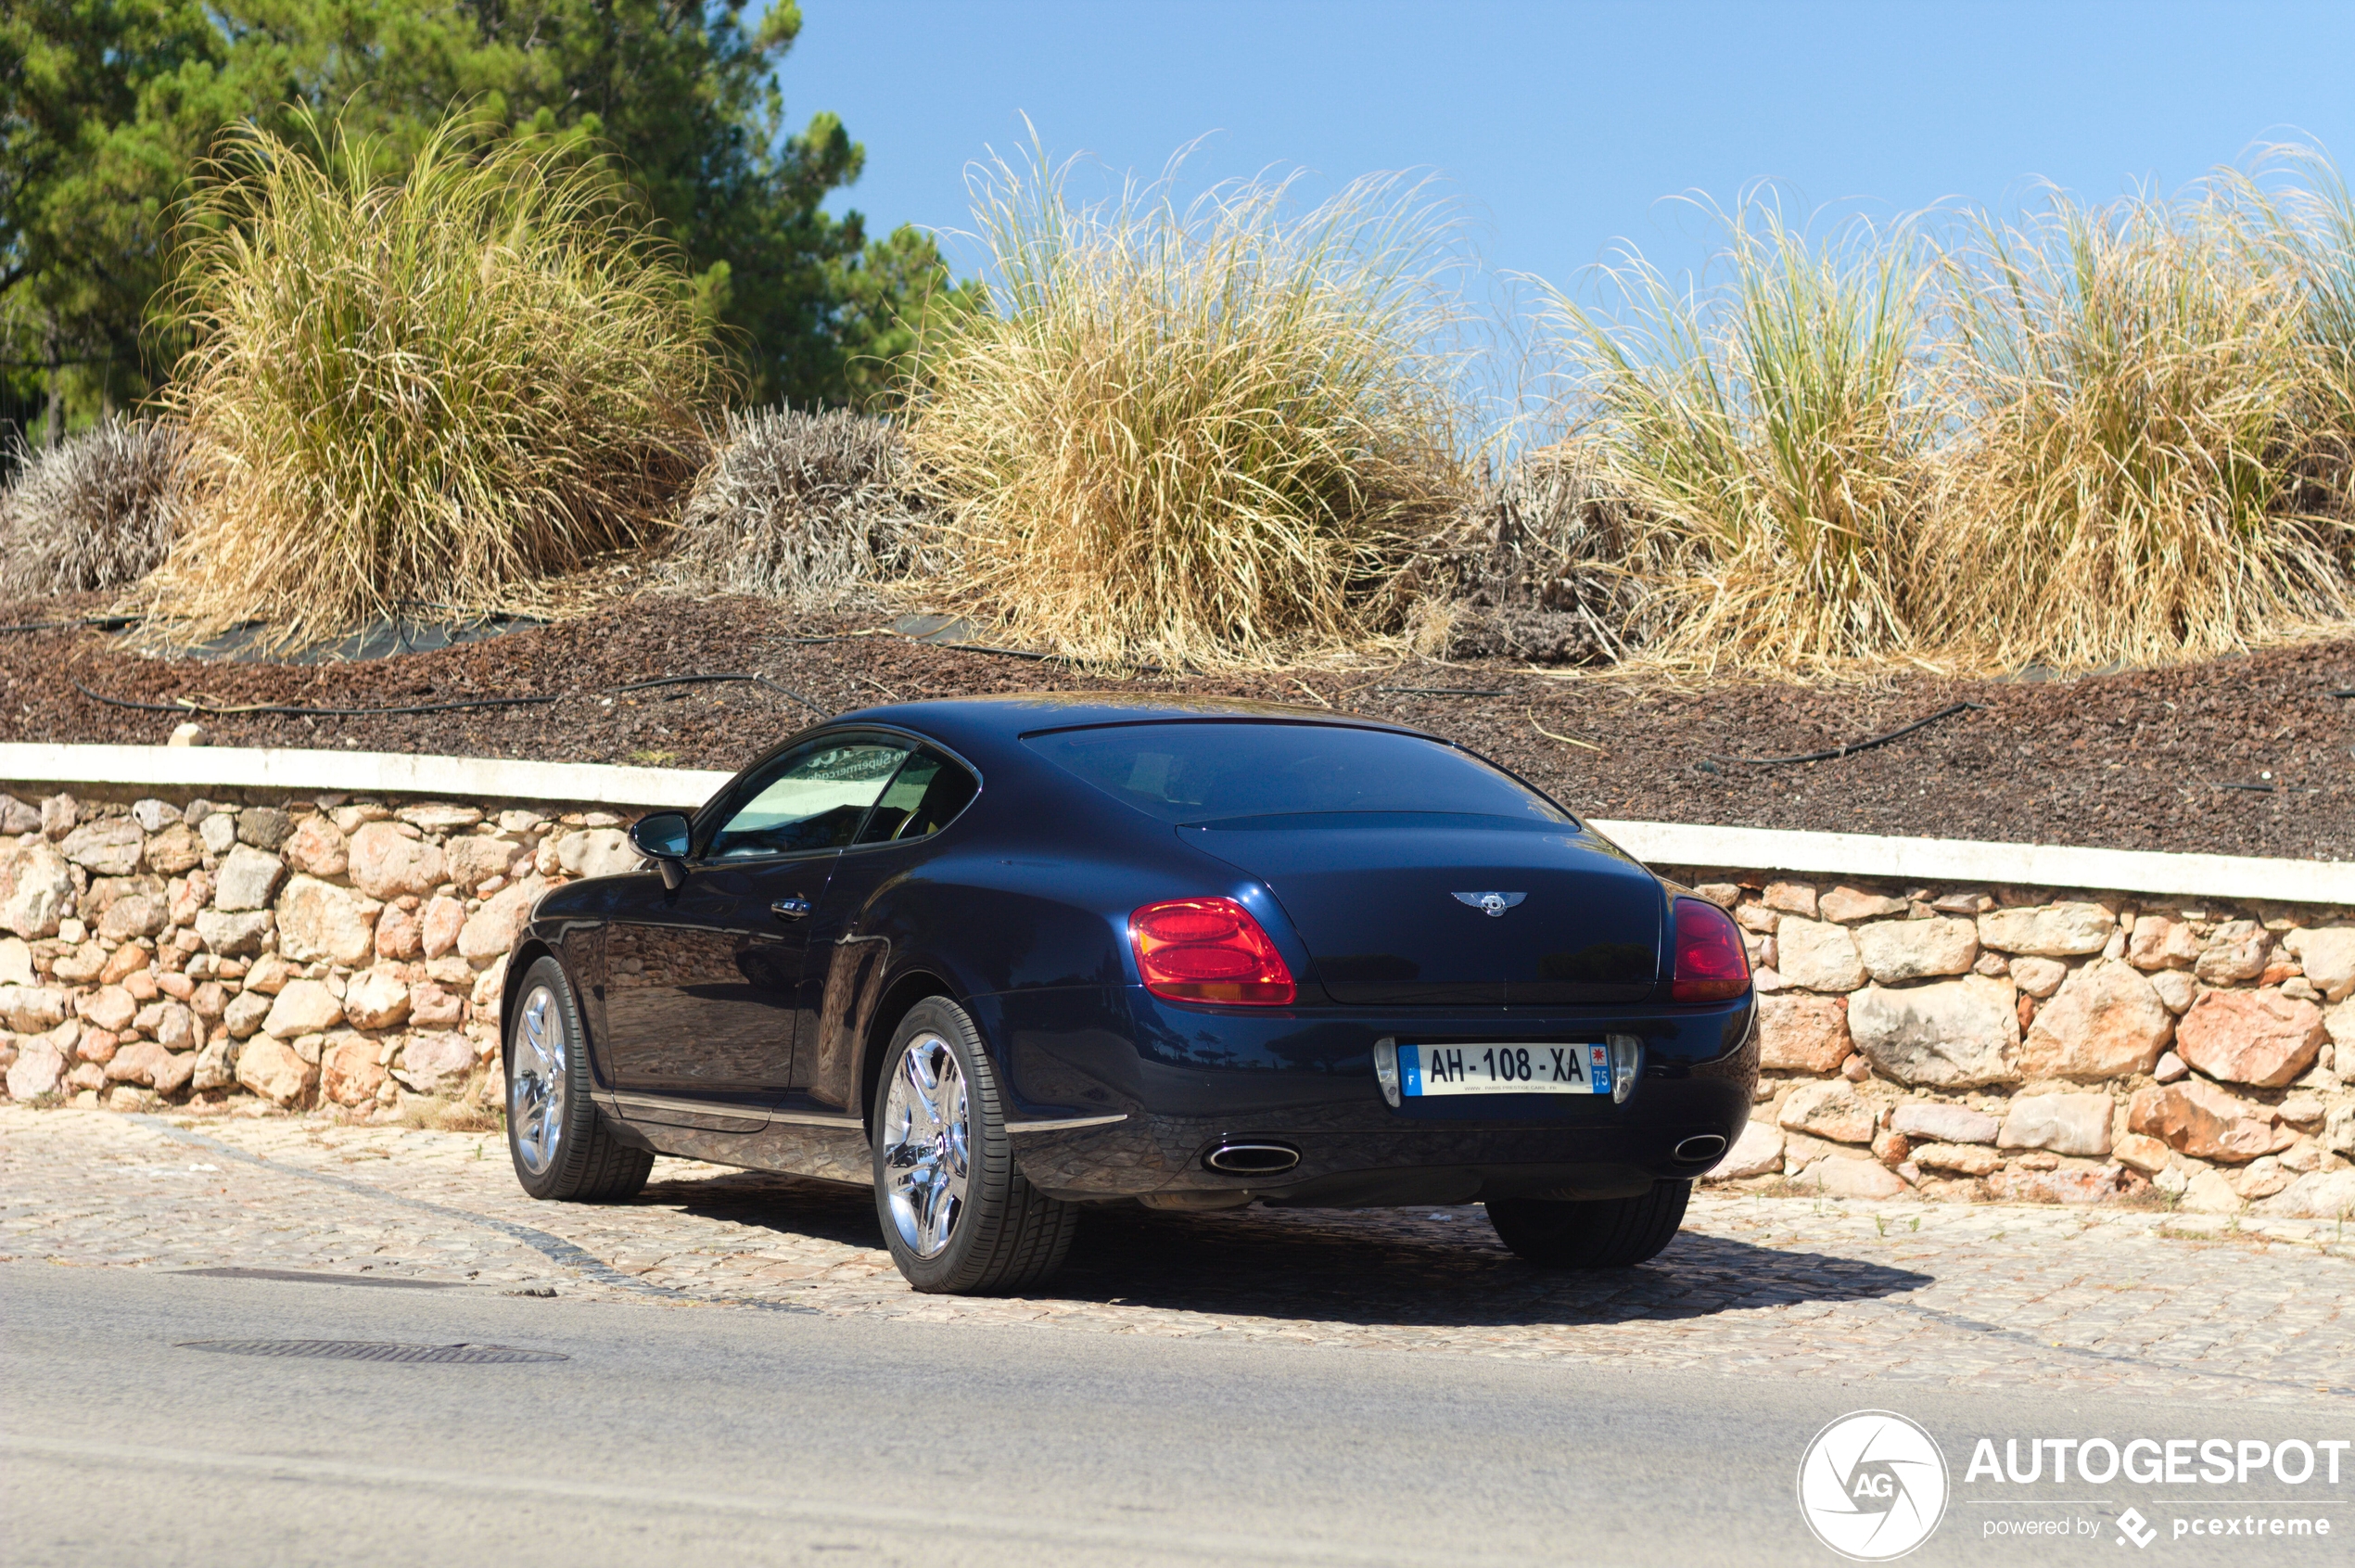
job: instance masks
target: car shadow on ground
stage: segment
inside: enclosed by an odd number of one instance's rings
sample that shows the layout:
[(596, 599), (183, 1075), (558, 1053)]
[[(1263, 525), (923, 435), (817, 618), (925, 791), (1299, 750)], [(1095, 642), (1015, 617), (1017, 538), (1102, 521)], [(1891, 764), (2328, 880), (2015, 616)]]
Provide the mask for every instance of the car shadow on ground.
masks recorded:
[[(1177, 1214), (1118, 1206), (1086, 1209), (1067, 1264), (1032, 1294), (1037, 1297), (1300, 1321), (1469, 1328), (1687, 1319), (1730, 1311), (1871, 1300), (1914, 1292), (1935, 1282), (1930, 1274), (1849, 1256), (1767, 1247), (1687, 1230), (1652, 1262), (1632, 1268), (1586, 1272), (1542, 1271), (1506, 1250), (1476, 1205), (1444, 1209), (1286, 1210), (1257, 1208), (1205, 1214)], [(859, 1189), (765, 1172), (650, 1183), (640, 1201), (741, 1225), (868, 1250), (883, 1245), (871, 1194)]]

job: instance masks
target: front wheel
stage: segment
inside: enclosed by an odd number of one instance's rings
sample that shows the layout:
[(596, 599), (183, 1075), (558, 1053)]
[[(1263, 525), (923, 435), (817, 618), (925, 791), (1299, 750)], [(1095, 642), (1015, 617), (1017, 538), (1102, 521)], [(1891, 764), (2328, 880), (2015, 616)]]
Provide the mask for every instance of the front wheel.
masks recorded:
[(970, 1016), (944, 998), (922, 1001), (902, 1019), (884, 1063), (872, 1133), (877, 1208), (887, 1246), (901, 1272), (917, 1291), (933, 1294), (984, 1294), (1016, 1293), (1052, 1273), (1067, 1254), (1076, 1219), (1077, 1206), (1048, 1198), (1030, 1186), (1013, 1162), (994, 1071)]
[(1539, 1268), (1589, 1269), (1631, 1267), (1653, 1259), (1674, 1238), (1686, 1212), (1692, 1183), (1685, 1180), (1661, 1180), (1644, 1194), (1630, 1198), (1579, 1201), (1531, 1199), (1496, 1200), (1486, 1205), (1491, 1223), (1501, 1240), (1518, 1256)]
[(534, 1199), (587, 1202), (616, 1201), (635, 1195), (647, 1180), (654, 1155), (620, 1143), (591, 1100), (586, 1039), (575, 991), (560, 962), (544, 955), (528, 969), (504, 1042), (508, 1141), (518, 1182)]

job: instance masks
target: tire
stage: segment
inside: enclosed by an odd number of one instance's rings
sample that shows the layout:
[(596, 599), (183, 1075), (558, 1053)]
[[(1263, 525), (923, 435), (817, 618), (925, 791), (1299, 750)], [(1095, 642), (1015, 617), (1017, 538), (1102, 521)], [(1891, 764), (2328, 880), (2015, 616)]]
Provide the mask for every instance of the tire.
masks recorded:
[(575, 990), (558, 960), (544, 955), (527, 969), (502, 1047), (505, 1073), (507, 1141), (519, 1184), (536, 1200), (610, 1203), (634, 1196), (645, 1184), (655, 1156), (621, 1142), (590, 1098), (591, 1077), (583, 1027)]
[(1037, 1192), (1014, 1166), (994, 1069), (970, 1015), (946, 999), (935, 997), (918, 1002), (900, 1022), (884, 1061), (872, 1115), (874, 1184), (879, 1221), (895, 1263), (914, 1289), (926, 1294), (995, 1294), (1018, 1293), (1053, 1273), (1068, 1254), (1078, 1210)]
[(1686, 1212), (1692, 1184), (1689, 1180), (1660, 1180), (1647, 1193), (1630, 1198), (1580, 1201), (1529, 1199), (1498, 1200), (1486, 1205), (1492, 1226), (1509, 1249), (1524, 1260), (1540, 1268), (1590, 1269), (1633, 1267), (1656, 1257), (1674, 1237)]

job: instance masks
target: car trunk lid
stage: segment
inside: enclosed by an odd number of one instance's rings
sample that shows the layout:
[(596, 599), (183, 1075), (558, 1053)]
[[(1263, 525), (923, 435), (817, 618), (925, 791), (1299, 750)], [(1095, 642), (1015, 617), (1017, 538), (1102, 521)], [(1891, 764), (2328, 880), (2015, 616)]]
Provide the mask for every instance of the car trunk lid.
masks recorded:
[(1667, 899), (1657, 879), (1600, 839), (1573, 827), (1533, 826), (1510, 819), (1436, 813), (1369, 812), (1255, 817), (1180, 826), (1181, 839), (1265, 881), (1311, 952), (1318, 978), (1336, 1002), (1372, 1005), (1549, 1005), (1634, 1002), (1649, 995), (1660, 975)]

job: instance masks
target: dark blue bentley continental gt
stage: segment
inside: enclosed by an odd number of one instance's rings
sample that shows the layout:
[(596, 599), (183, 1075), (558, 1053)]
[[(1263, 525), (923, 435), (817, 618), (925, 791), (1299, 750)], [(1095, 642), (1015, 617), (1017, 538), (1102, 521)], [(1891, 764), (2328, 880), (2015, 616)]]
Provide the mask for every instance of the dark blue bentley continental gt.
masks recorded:
[(1502, 1240), (1546, 1267), (1623, 1267), (1657, 1255), (1680, 1225), (1692, 1179), (1718, 1159), (1746, 1122), (1758, 1067), (1750, 974), (1741, 937), (1725, 912), (1652, 874), (1540, 790), (1444, 739), (1377, 721), (1249, 702), (1035, 695), (879, 707), (823, 723), (763, 754), (695, 814), (650, 814), (631, 833), (653, 870), (572, 883), (542, 898), (511, 959), (503, 1022), (511, 1150), (520, 1182), (534, 1197), (594, 1202), (634, 1194), (657, 1152), (872, 1186), (887, 1246), (918, 1290), (980, 1294), (1028, 1287), (1062, 1262), (1080, 1205), (1132, 1201), (1161, 1209), (1484, 1204)]

